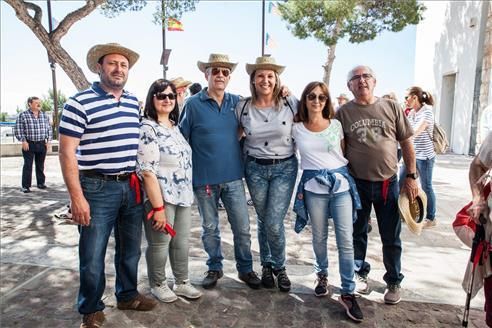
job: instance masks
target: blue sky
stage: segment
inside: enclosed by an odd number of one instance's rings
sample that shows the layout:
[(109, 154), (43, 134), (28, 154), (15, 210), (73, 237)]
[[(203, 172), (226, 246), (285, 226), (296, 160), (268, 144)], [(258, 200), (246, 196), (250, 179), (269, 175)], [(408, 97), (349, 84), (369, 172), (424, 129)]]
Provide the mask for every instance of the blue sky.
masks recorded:
[[(202, 1), (197, 6), (196, 11), (185, 14), (181, 20), (184, 26), (184, 32), (167, 32), (167, 47), (172, 49), (167, 77), (181, 76), (204, 85), (206, 81), (196, 65), (197, 60), (206, 61), (211, 52), (228, 54), (232, 60), (239, 63), (231, 79), (228, 90), (245, 96), (249, 95), (248, 78), (245, 68), (245, 63), (254, 63), (256, 57), (261, 55), (261, 1)], [(162, 50), (162, 36), (160, 27), (152, 22), (152, 14), (158, 2), (150, 1), (142, 12), (129, 12), (114, 18), (107, 18), (97, 10), (74, 25), (62, 40), (62, 44), (84, 71), (91, 82), (97, 80), (97, 76), (89, 71), (86, 64), (86, 55), (89, 48), (98, 43), (117, 42), (131, 48), (139, 53), (141, 57), (132, 70), (126, 87), (143, 100), (150, 85), (155, 79), (162, 77), (162, 67), (159, 63)], [(43, 96), (51, 86), (51, 74), (45, 49), (31, 31), (17, 19), (11, 7), (2, 1), (0, 6), (1, 48), (1, 112), (14, 113), (17, 106), (24, 107), (26, 98), (33, 95)], [(345, 83), (347, 72), (358, 63), (371, 66), (377, 74), (376, 94), (381, 95), (393, 90), (402, 99), (406, 89), (412, 85), (414, 77), (415, 26), (410, 26), (398, 33), (385, 32), (375, 40), (359, 44), (351, 44), (344, 40), (339, 41), (331, 77), (330, 90), (334, 97), (341, 92), (349, 93)], [(300, 40), (293, 36), (279, 16), (266, 13), (266, 30), (278, 46), (265, 49), (274, 56), (278, 63), (287, 67), (280, 79), (299, 97), (306, 83), (316, 80), (322, 80), (323, 74), (322, 66), (326, 60), (327, 50), (323, 44), (313, 39)], [(82, 6), (82, 1), (52, 1), (53, 16), (60, 20), (70, 11)], [(61, 68), (57, 67), (58, 88), (68, 97), (77, 91)], [(46, 9), (45, 0), (36, 3)], [(47, 15), (45, 10), (43, 20), (47, 27)]]

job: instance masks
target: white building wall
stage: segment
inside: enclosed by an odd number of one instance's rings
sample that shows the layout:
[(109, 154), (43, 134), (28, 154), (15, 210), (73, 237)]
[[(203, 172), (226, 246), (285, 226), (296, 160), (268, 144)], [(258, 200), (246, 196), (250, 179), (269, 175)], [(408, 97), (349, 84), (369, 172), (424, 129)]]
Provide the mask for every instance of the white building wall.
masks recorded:
[[(477, 63), (477, 54), (479, 43), (481, 12), (482, 6), (481, 1), (423, 1), (427, 9), (424, 14), (424, 20), (417, 26), (416, 41), (415, 72), (415, 84), (432, 93), (435, 99), (435, 116), (437, 122), (449, 121), (449, 127), (448, 136), (450, 140), (452, 151), (459, 154), (467, 154), (469, 147), (473, 101), (473, 93), (475, 85), (475, 74)], [(453, 113), (446, 113), (441, 107), (442, 87), (443, 77), (450, 74), (456, 74)]]

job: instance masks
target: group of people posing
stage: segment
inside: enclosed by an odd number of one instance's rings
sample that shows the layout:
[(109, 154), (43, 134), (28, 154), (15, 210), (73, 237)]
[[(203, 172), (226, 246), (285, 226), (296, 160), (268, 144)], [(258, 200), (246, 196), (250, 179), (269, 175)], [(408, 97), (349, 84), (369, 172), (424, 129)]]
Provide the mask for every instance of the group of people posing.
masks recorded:
[[(147, 244), (146, 257), (151, 293), (161, 302), (171, 302), (182, 296), (191, 299), (199, 298), (203, 293), (190, 283), (188, 269), (188, 249), (191, 225), (191, 205), (195, 199), (201, 216), (203, 245), (208, 257), (208, 270), (201, 286), (206, 289), (213, 288), (224, 274), (218, 209), (219, 199), (223, 203), (232, 232), (238, 278), (252, 288), (276, 288), (286, 293), (292, 287), (286, 269), (284, 220), (294, 194), (295, 230), (299, 232), (310, 222), (317, 280), (314, 292), (316, 296), (328, 295), (328, 219), (333, 218), (338, 253), (341, 284), (340, 303), (353, 321), (363, 321), (363, 315), (355, 296), (357, 279), (357, 291), (362, 294), (369, 292), (368, 279), (370, 264), (366, 261), (368, 222), (374, 206), (381, 237), (387, 289), (383, 299), (388, 305), (400, 302), (401, 264), (401, 222), (398, 210), (399, 195), (397, 145), (401, 147), (405, 168), (400, 190), (413, 200), (418, 192), (417, 177), (423, 166), (416, 163), (413, 135), (420, 133), (415, 123), (411, 124), (396, 102), (375, 96), (376, 75), (368, 66), (356, 66), (347, 75), (347, 86), (355, 98), (334, 111), (329, 90), (323, 82), (309, 82), (298, 101), (279, 80), (285, 68), (269, 56), (258, 57), (254, 64), (246, 64), (252, 96), (244, 98), (225, 91), (237, 64), (226, 55), (211, 54), (207, 62), (197, 61), (208, 86), (187, 100), (180, 114), (176, 85), (165, 79), (156, 80), (149, 88), (141, 121), (137, 97), (123, 89), (130, 69), (138, 59), (138, 53), (117, 44), (103, 44), (90, 49), (86, 59), (89, 67), (101, 80), (69, 99), (64, 108), (60, 124), (60, 163), (71, 200), (72, 219), (79, 224), (80, 287), (77, 306), (83, 317), (81, 327), (99, 327), (104, 320), (102, 296), (105, 288), (104, 257), (110, 234), (114, 228), (117, 308), (124, 310), (150, 311), (158, 302), (137, 292), (137, 272), (143, 223)], [(262, 270), (260, 278), (253, 269), (249, 215), (243, 178), (245, 178), (257, 216), (258, 238)], [(170, 289), (165, 270), (169, 257), (175, 284)], [(303, 173), (295, 193), (299, 162)], [(426, 113), (414, 122), (428, 122)], [(421, 129), (432, 133), (432, 123)], [(411, 91), (408, 97), (422, 97)], [(414, 108), (417, 116), (421, 108)]]

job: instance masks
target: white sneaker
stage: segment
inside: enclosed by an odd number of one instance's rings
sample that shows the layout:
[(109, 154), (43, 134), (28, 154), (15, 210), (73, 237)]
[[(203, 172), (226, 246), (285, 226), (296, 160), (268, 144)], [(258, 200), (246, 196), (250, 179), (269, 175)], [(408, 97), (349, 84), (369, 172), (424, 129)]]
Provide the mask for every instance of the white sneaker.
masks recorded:
[(166, 280), (159, 285), (155, 287), (151, 288), (151, 293), (158, 299), (162, 302), (167, 303), (173, 302), (177, 300), (178, 298), (176, 294), (171, 290), (167, 284)]
[(369, 294), (370, 291), (367, 277), (362, 276), (356, 273), (355, 272), (356, 291), (357, 293), (362, 294), (364, 295)]
[(191, 284), (189, 280), (184, 280), (182, 284), (176, 284), (175, 282), (173, 289), (175, 294), (181, 296), (191, 299), (196, 299), (202, 296), (202, 292), (201, 292), (193, 286)]

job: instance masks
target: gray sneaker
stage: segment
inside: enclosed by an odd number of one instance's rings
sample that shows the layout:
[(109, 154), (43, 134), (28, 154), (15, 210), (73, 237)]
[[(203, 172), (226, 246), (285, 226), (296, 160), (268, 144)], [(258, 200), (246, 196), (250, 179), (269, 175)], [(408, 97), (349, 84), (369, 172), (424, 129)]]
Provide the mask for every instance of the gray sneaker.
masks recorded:
[(367, 276), (363, 276), (356, 273), (355, 274), (356, 288), (356, 292), (360, 294), (366, 295), (370, 293), (370, 289), (369, 287), (368, 280)]
[(394, 305), (399, 303), (401, 299), (400, 292), (401, 287), (397, 284), (389, 284), (386, 291), (384, 295), (384, 300), (386, 304), (389, 304)]

